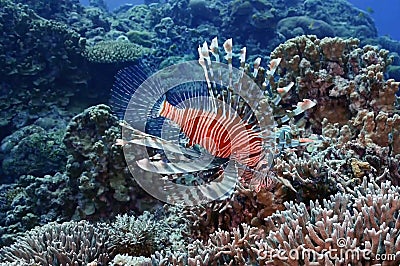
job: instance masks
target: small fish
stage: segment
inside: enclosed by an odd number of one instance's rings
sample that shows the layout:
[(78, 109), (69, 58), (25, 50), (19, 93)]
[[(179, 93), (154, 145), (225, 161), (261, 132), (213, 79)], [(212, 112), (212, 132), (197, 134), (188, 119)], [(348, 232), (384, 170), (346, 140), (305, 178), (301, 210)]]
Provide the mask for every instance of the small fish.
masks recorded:
[(367, 7), (366, 10), (369, 14), (374, 14), (375, 11), (374, 11), (372, 7)]
[(288, 93), (293, 86), (294, 84), (294, 82), (290, 82), (287, 86), (279, 88), (277, 88), (277, 91), (280, 95), (282, 97)]
[(313, 28), (314, 30), (314, 26), (315, 22), (313, 19), (308, 26), (308, 29), (312, 30)]
[(309, 137), (305, 138), (301, 137), (297, 137), (293, 136), (291, 127), (287, 125), (284, 125), (280, 127), (275, 129), (276, 138), (276, 142), (279, 150), (292, 149), (296, 148), (300, 146), (307, 146), (311, 144), (316, 144), (321, 143), (322, 139), (318, 137), (313, 135)]

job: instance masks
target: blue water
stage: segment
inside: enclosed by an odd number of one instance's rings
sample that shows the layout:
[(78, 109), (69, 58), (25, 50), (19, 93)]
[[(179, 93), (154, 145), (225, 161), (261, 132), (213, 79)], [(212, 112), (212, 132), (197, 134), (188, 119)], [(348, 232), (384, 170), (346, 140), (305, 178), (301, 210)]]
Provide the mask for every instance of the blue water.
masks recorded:
[[(371, 15), (375, 21), (378, 31), (379, 35), (389, 35), (392, 39), (400, 40), (400, 30), (398, 27), (400, 12), (400, 0), (349, 0), (352, 4), (359, 8), (363, 10), (372, 10), (373, 12)], [(134, 4), (142, 4), (145, 0), (105, 0), (110, 10), (114, 9), (125, 3)], [(80, 0), (84, 4), (88, 4), (89, 0)]]
[(367, 10), (369, 9), (374, 12), (371, 15), (375, 22), (379, 35), (388, 35), (394, 39), (400, 40), (399, 18), (400, 14), (400, 0), (348, 0), (355, 6), (363, 10)]

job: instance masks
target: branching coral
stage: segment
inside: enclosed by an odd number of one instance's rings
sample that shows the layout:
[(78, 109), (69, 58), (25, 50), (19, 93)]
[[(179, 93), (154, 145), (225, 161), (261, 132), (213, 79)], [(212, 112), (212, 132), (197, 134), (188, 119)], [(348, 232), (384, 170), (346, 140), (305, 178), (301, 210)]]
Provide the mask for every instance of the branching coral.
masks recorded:
[(150, 266), (152, 265), (152, 261), (150, 258), (142, 257), (144, 256), (139, 257), (135, 257), (127, 255), (117, 255), (109, 265), (114, 266), (139, 266), (137, 265), (144, 266)]
[[(267, 260), (272, 260), (275, 265), (308, 265), (312, 262), (327, 265), (345, 265), (359, 263), (386, 263), (386, 265), (394, 265), (400, 262), (400, 237), (399, 233), (400, 223), (399, 211), (400, 207), (399, 188), (391, 186), (389, 182), (382, 183), (380, 187), (365, 178), (363, 184), (354, 190), (354, 195), (346, 194), (337, 194), (329, 200), (324, 202), (322, 206), (315, 202), (311, 202), (309, 211), (304, 204), (292, 204), (286, 203), (287, 211), (279, 212), (266, 220), (272, 229), (264, 242), (258, 242), (258, 248), (265, 249), (258, 253)], [(297, 251), (301, 256), (295, 258), (293, 250)]]
[(186, 223), (183, 219), (182, 215), (178, 213), (179, 209), (172, 207), (170, 207), (166, 217), (166, 213), (162, 214), (154, 215), (147, 212), (138, 217), (124, 215), (116, 217), (116, 221), (110, 225), (110, 248), (113, 254), (125, 254), (137, 257), (142, 256), (149, 257), (156, 251), (175, 251), (184, 248), (185, 243), (184, 234), (188, 234), (188, 229)]
[(317, 263), (321, 265), (344, 265), (361, 263), (364, 265), (382, 263), (386, 265), (397, 265), (400, 260), (400, 237), (399, 233), (400, 223), (400, 207), (399, 188), (391, 186), (389, 182), (382, 183), (380, 187), (373, 181), (365, 179), (363, 183), (354, 190), (352, 194), (343, 194), (339, 193), (327, 200), (321, 205), (317, 202), (311, 201), (309, 209), (305, 204), (285, 203), (287, 210), (275, 214), (265, 219), (268, 227), (269, 232), (265, 235), (262, 230), (244, 224), (240, 227), (230, 232), (224, 231), (218, 231), (210, 235), (207, 242), (196, 241), (189, 246), (189, 265), (217, 265), (221, 264), (234, 265), (245, 265), (249, 264), (266, 265), (313, 265)]
[(257, 241), (261, 241), (264, 234), (262, 230), (243, 224), (241, 228), (238, 227), (230, 232), (219, 230), (209, 236), (209, 240), (204, 244), (200, 241), (196, 240), (193, 244), (189, 245), (189, 252), (188, 265), (248, 265), (257, 264), (258, 259), (258, 255), (255, 248)]
[[(125, 215), (117, 217), (116, 221), (110, 223), (92, 224), (86, 221), (76, 222), (72, 221), (59, 224), (53, 222), (34, 229), (19, 237), (15, 243), (0, 250), (0, 265), (9, 265), (13, 263), (17, 265), (105, 265), (109, 262), (113, 265), (125, 265), (120, 262), (125, 261), (140, 261), (148, 263), (149, 259), (140, 256), (152, 256), (152, 261), (158, 261), (157, 265), (162, 265), (162, 260), (171, 261), (175, 260), (172, 254), (181, 254), (179, 259), (182, 263), (186, 258), (185, 253), (180, 253), (187, 244), (184, 236), (188, 226), (180, 209), (166, 206), (160, 213), (152, 214), (146, 213), (138, 217)], [(133, 259), (135, 255), (139, 258)], [(123, 254), (129, 254), (133, 255), (129, 256)]]
[(5, 247), (0, 250), (0, 259), (4, 262), (36, 263), (42, 265), (73, 265), (77, 263), (80, 265), (89, 263), (96, 259), (102, 263), (106, 263), (109, 259), (107, 252), (108, 232), (99, 226), (95, 226), (85, 221), (80, 222), (66, 222), (62, 224), (50, 223), (44, 226), (35, 228), (27, 233), (25, 237), (20, 237), (16, 243), (9, 247)]
[[(399, 118), (397, 114), (391, 116), (384, 112), (380, 112), (376, 115), (372, 112), (365, 110), (361, 110), (356, 117), (350, 120), (348, 125), (341, 126), (337, 124), (328, 123), (326, 119), (323, 122), (323, 135), (335, 141), (335, 146), (329, 149), (335, 149), (342, 166), (341, 173), (345, 173), (345, 175), (341, 174), (343, 178), (346, 174), (348, 181), (351, 177), (358, 178), (373, 173), (378, 177), (377, 182), (383, 182), (389, 179), (393, 184), (398, 185), (400, 181), (399, 155), (398, 140), (398, 125), (397, 121)], [(343, 182), (343, 189), (348, 187)], [(335, 175), (336, 180), (340, 175)]]
[(351, 123), (359, 133), (357, 140), (366, 146), (371, 146), (373, 143), (381, 147), (390, 147), (394, 155), (399, 154), (400, 152), (399, 135), (400, 137), (400, 117), (398, 114), (390, 115), (384, 112), (380, 112), (375, 115), (374, 112), (369, 112), (366, 110), (361, 110), (355, 118), (351, 120)]

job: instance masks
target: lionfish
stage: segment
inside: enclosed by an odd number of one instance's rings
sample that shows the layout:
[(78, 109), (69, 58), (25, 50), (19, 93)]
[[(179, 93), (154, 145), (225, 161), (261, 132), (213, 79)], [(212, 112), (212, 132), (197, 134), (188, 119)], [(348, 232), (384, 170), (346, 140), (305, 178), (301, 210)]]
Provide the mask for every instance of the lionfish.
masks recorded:
[[(192, 182), (196, 185), (207, 183), (213, 183), (206, 193), (211, 194), (216, 190), (221, 190), (214, 199), (228, 197), (238, 181), (248, 182), (255, 191), (270, 187), (275, 178), (270, 170), (276, 151), (276, 147), (306, 145), (310, 139), (300, 139), (293, 141), (287, 137), (288, 127), (276, 128), (271, 106), (277, 106), (282, 98), (293, 86), (294, 82), (273, 91), (269, 83), (278, 67), (281, 59), (272, 59), (267, 70), (261, 67), (261, 58), (257, 58), (251, 67), (245, 62), (246, 54), (246, 47), (242, 48), (238, 54), (233, 53), (232, 39), (226, 40), (223, 45), (226, 63), (222, 65), (217, 38), (214, 38), (209, 47), (206, 41), (198, 50), (198, 63), (202, 69), (203, 82), (195, 81), (179, 85), (168, 91), (163, 86), (163, 81), (158, 78), (149, 83), (141, 93), (137, 93), (137, 88), (143, 84), (148, 76), (142, 66), (125, 68), (117, 73), (112, 96), (112, 106), (125, 113), (124, 122), (121, 126), (130, 132), (129, 139), (119, 139), (117, 145), (139, 145), (154, 149), (153, 155), (148, 158), (136, 160), (136, 164), (145, 171), (160, 174), (164, 179), (185, 184)], [(283, 124), (292, 118), (315, 106), (315, 102), (306, 99), (298, 103), (295, 109), (277, 119), (279, 124)], [(179, 142), (162, 137), (160, 133), (160, 126), (167, 121), (167, 125), (179, 131)], [(164, 152), (180, 154), (192, 162), (173, 162)], [(239, 70), (233, 67), (233, 57), (239, 57)], [(132, 100), (138, 104), (132, 105)], [(151, 97), (153, 105), (149, 103)]]

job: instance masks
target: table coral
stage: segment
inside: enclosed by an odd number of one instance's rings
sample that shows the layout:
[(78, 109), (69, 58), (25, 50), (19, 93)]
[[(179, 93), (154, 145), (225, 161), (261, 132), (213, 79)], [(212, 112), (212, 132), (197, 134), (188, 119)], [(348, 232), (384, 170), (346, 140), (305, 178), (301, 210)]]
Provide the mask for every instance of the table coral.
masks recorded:
[(88, 61), (95, 63), (119, 63), (134, 62), (144, 54), (149, 52), (150, 50), (141, 46), (137, 44), (126, 41), (120, 40), (122, 41), (103, 41), (96, 44), (92, 46), (88, 45), (85, 48), (84, 55)]

